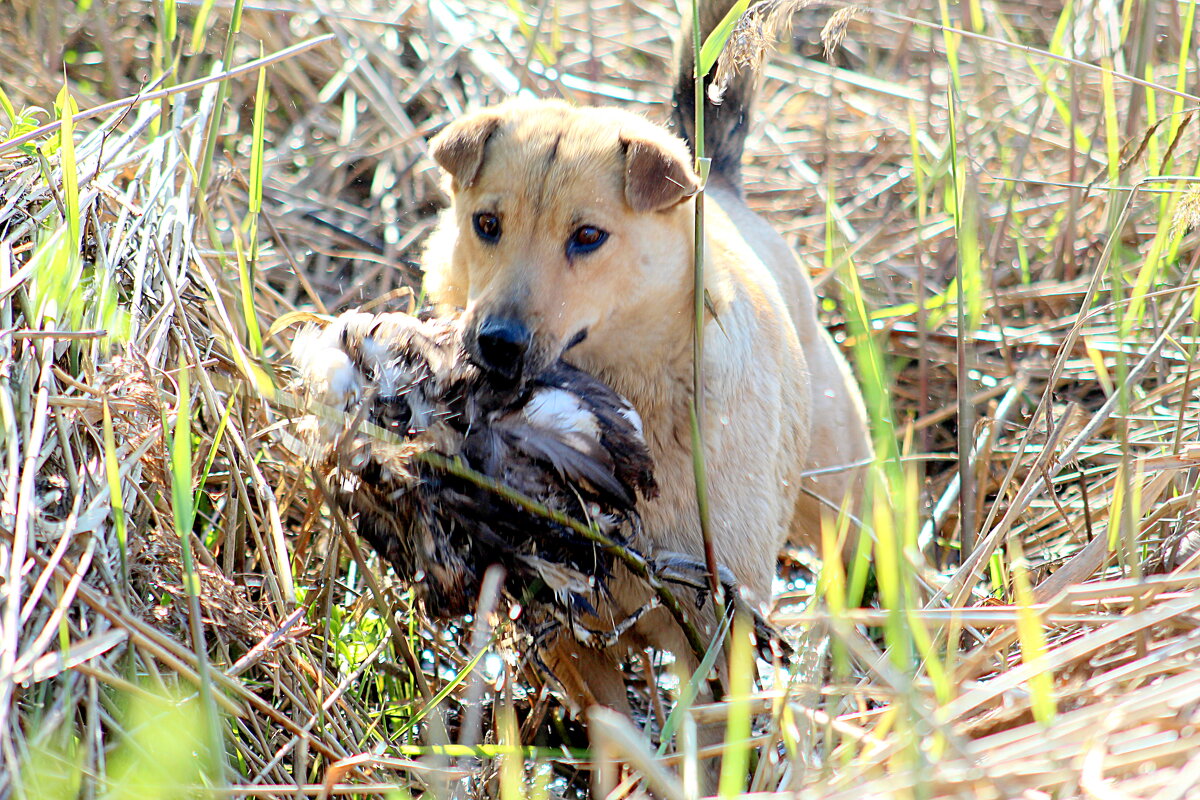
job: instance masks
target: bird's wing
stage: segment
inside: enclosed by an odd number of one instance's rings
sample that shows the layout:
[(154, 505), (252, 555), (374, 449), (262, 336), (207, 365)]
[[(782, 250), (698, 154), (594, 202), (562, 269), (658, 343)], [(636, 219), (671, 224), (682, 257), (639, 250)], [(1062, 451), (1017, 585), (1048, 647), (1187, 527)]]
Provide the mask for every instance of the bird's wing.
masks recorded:
[(606, 503), (625, 509), (633, 508), (635, 499), (629, 488), (616, 478), (612, 458), (597, 440), (576, 436), (524, 423), (513, 421), (503, 428), (504, 438), (513, 450), (552, 467), (561, 479), (569, 483), (585, 482)]
[(657, 496), (657, 487), (653, 475), (653, 460), (643, 434), (642, 420), (631, 404), (606, 384), (589, 374), (561, 360), (548, 370), (539, 380), (545, 391), (560, 393), (574, 398), (590, 421), (588, 430), (595, 430), (598, 443), (610, 456), (614, 475), (631, 493), (640, 492), (644, 497), (651, 498)]

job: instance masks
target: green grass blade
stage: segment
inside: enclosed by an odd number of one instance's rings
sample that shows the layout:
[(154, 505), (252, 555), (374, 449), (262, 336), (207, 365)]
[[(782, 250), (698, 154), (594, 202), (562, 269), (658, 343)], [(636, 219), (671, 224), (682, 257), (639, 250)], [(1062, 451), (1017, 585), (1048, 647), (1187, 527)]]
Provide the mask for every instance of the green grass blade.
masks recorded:
[[(1187, 63), (1192, 53), (1192, 41), (1196, 20), (1197, 0), (1188, 0), (1182, 23), (1178, 29), (1181, 35), (1180, 47), (1175, 65), (1176, 74), (1175, 91), (1181, 93), (1185, 91), (1189, 74)], [(1174, 141), (1182, 123), (1185, 99), (1177, 93), (1173, 99), (1171, 121), (1167, 141)], [(1173, 171), (1171, 164), (1162, 164), (1162, 173), (1169, 173)]]
[(123, 584), (127, 584), (128, 576), (127, 545), (127, 536), (124, 504), (116, 454), (117, 450), (116, 446), (110, 407), (107, 398), (102, 398), (102, 413), (105, 469), (110, 495), (110, 503), (118, 546), (120, 563), (120, 578)]
[[(1023, 552), (1018, 537), (1011, 537), (1009, 541), (1010, 557), (1017, 610), (1017, 629), (1023, 664), (1035, 664), (1046, 658), (1046, 636), (1040, 615), (1034, 607), (1034, 599)], [(1049, 671), (1041, 671), (1031, 676), (1028, 682), (1030, 701), (1034, 717), (1042, 725), (1049, 726), (1054, 720), (1057, 713), (1053, 688), (1053, 674)]]
[(952, 30), (953, 26), (951, 20), (948, 0), (938, 0), (938, 4), (943, 31), (943, 39), (946, 50), (947, 60), (952, 80), (952, 85), (956, 90), (961, 88), (960, 68), (958, 51), (961, 40), (960, 35)]
[(0, 107), (8, 118), (10, 126), (18, 124), (19, 117), (8, 95), (4, 92), (2, 87), (0, 87)]
[(195, 518), (193, 479), (192, 425), (189, 368), (181, 352), (178, 363), (178, 394), (175, 424), (172, 430), (170, 456), (171, 498), (175, 529), (180, 544), (182, 579), (188, 602), (188, 615), (194, 650), (199, 664), (200, 694), (214, 754), (223, 754), (220, 719), (217, 711), (200, 613), (199, 598), (201, 588), (192, 550), (192, 534)]
[(509, 746), (512, 750), (500, 757), (500, 800), (524, 800), (523, 784), (525, 754), (520, 747), (520, 739), (515, 710), (507, 697), (497, 710), (498, 724), (498, 736), (500, 744)]
[(249, 259), (243, 259), (240, 255), (238, 260), (243, 312), (249, 340), (248, 345), (251, 352), (255, 357), (261, 357), (263, 350), (263, 343), (253, 299), (260, 245), (258, 226), (262, 203), (266, 141), (265, 132), (265, 122), (269, 97), (266, 85), (266, 69), (259, 71), (256, 91), (253, 124), (249, 187)]
[(1064, 54), (1069, 53), (1070, 36), (1075, 23), (1074, 0), (1066, 0), (1057, 20), (1055, 28), (1049, 39), (1049, 49), (1051, 53)]
[[(899, 453), (894, 428), (887, 371), (883, 355), (873, 336), (862, 287), (852, 260), (846, 258), (842, 272), (847, 302), (846, 312), (848, 327), (853, 337), (854, 364), (856, 365), (874, 436), (877, 458), (884, 463), (898, 464)], [(827, 229), (833, 231), (831, 207), (827, 205)]]
[(177, 17), (177, 0), (163, 0), (163, 9), (165, 41), (167, 45), (174, 43), (177, 37), (178, 22)]
[[(204, 154), (201, 162), (197, 184), (197, 203), (202, 202), (210, 179), (219, 133), (223, 109), (228, 90), (225, 82), (221, 82), (218, 87), (215, 101), (206, 131)], [(240, 30), (244, 0), (235, 0), (231, 15), (229, 27), (223, 52), (223, 65), (227, 70), (232, 61), (235, 41)]]
[(190, 536), (194, 520), (194, 509), (192, 489), (192, 456), (191, 443), (192, 439), (188, 368), (181, 355), (178, 373), (179, 392), (177, 413), (171, 441), (170, 464), (172, 484), (172, 506), (174, 513), (176, 534), (180, 537), (182, 559), (184, 571), (183, 582), (188, 594), (199, 595), (200, 586), (193, 567)]
[(212, 467), (218, 453), (222, 439), (232, 412), (238, 398), (237, 392), (231, 393), (217, 428), (213, 436), (213, 442), (198, 480), (194, 501), (194, 508), (199, 508), (202, 494)]
[(580, 748), (523, 746), (506, 743), (467, 746), (454, 744), (440, 745), (419, 745), (403, 744), (394, 746), (395, 752), (403, 756), (423, 757), (427, 756), (494, 758), (513, 755), (529, 760), (563, 760), (564, 757), (583, 761), (591, 758), (590, 750)]
[(480, 648), (476, 655), (455, 674), (418, 712), (408, 719), (398, 732), (397, 736), (402, 736), (433, 711), (474, 671), (482, 659), (490, 650), (490, 646)]
[(62, 173), (63, 199), (65, 207), (65, 222), (68, 227), (71, 250), (75, 259), (79, 257), (78, 249), (81, 243), (81, 215), (77, 166), (74, 145), (74, 117), (79, 110), (66, 84), (56, 98), (56, 107), (61, 123), (59, 134), (59, 156)]
[(705, 199), (704, 186), (710, 162), (705, 155), (705, 117), (706, 105), (701, 68), (700, 19), (700, 0), (693, 0), (691, 5), (693, 75), (695, 171), (700, 178), (700, 187), (694, 199), (693, 262), (693, 385), (689, 408), (693, 471), (698, 519), (701, 533), (711, 595), (718, 619), (724, 616), (723, 590), (717, 578), (718, 568), (709, 517), (703, 426), (704, 418), (703, 364), (707, 290), (704, 275), (705, 229)]
[(145, 692), (130, 695), (122, 722), (127, 733), (111, 753), (108, 765), (109, 789), (99, 796), (105, 800), (146, 800), (150, 798), (176, 798), (205, 796), (187, 789), (211, 781), (221, 754), (213, 750), (212, 740), (205, 728), (204, 712), (195, 697)]
[(192, 34), (190, 42), (191, 51), (195, 53), (200, 51), (207, 36), (207, 25), (215, 0), (203, 0), (196, 11), (196, 16), (193, 25)]
[(736, 24), (749, 6), (750, 0), (738, 0), (725, 15), (704, 41), (700, 49), (697, 64), (699, 77), (707, 76), (717, 61), (724, 47)]
[(1120, 151), (1121, 145), (1120, 126), (1114, 80), (1112, 73), (1113, 65), (1110, 58), (1106, 57), (1101, 61), (1104, 69), (1101, 73), (1101, 92), (1103, 101), (1106, 156), (1107, 160), (1107, 174), (1109, 182), (1114, 185), (1120, 183)]
[(726, 616), (717, 630), (703, 658), (695, 671), (681, 687), (679, 696), (674, 706), (668, 715), (660, 735), (659, 755), (664, 755), (682, 723), (684, 716), (691, 707), (714, 667), (716, 662), (724, 647), (724, 642), (730, 628), (731, 618)]
[(740, 614), (734, 622), (731, 644), (729, 669), (730, 679), (729, 708), (718, 792), (721, 797), (734, 797), (744, 793), (750, 760), (751, 709), (749, 701), (755, 671), (749, 621)]
[(238, 272), (242, 318), (246, 327), (248, 341), (247, 346), (252, 354), (256, 357), (262, 356), (262, 339), (254, 303), (254, 279), (252, 261), (252, 254), (247, 254), (244, 244), (240, 235), (235, 234), (232, 238), (234, 246)]
[[(252, 215), (260, 213), (262, 205), (265, 152), (265, 123), (268, 100), (268, 94), (266, 86), (266, 69), (261, 69), (258, 74), (253, 121), (249, 187), (250, 191), (249, 210)], [(260, 58), (265, 55), (260, 46)]]

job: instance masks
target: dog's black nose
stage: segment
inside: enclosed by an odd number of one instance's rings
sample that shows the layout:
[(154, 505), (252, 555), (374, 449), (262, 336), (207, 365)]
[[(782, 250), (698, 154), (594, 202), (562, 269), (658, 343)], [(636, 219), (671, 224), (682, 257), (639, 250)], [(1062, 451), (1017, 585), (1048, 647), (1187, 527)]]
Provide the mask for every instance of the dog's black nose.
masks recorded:
[(520, 376), (524, 366), (525, 357), (530, 346), (532, 337), (527, 327), (517, 320), (506, 318), (488, 318), (480, 326), (476, 335), (477, 353), (480, 367), (511, 380)]

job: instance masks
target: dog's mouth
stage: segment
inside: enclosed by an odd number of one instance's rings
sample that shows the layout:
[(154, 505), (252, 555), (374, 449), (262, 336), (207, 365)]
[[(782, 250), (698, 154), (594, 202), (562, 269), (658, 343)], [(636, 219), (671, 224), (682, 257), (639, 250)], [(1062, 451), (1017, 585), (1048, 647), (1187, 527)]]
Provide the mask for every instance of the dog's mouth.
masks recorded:
[(468, 338), (465, 348), (468, 359), (479, 369), (494, 388), (506, 391), (519, 391), (530, 378), (534, 378), (558, 359), (566, 356), (568, 352), (586, 340), (589, 332), (588, 328), (584, 327), (571, 336), (555, 357), (551, 349), (538, 347), (536, 339), (531, 341), (528, 349), (519, 361), (511, 364), (485, 358), (475, 337)]
[(564, 354), (583, 342), (588, 337), (588, 328), (585, 327), (577, 332), (567, 343), (561, 352)]

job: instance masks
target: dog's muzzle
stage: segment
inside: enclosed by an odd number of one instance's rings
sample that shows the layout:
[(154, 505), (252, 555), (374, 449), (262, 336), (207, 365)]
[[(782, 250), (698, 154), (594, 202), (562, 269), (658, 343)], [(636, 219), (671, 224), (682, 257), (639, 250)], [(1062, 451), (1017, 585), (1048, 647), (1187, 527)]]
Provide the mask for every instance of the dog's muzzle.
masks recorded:
[(476, 332), (472, 356), (477, 365), (492, 374), (514, 382), (521, 377), (526, 365), (526, 361), (532, 342), (532, 333), (521, 321), (509, 318), (487, 318), (481, 323)]

